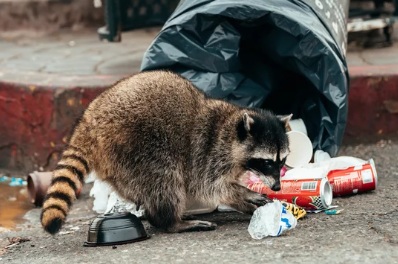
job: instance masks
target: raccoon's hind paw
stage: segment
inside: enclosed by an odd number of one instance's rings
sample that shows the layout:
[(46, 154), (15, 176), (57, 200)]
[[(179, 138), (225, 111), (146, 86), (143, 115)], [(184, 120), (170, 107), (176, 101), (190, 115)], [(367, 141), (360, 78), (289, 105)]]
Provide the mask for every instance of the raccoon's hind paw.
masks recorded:
[(211, 231), (216, 229), (217, 225), (214, 223), (206, 221), (194, 220), (190, 221), (183, 221), (176, 225), (172, 228), (168, 229), (169, 232), (179, 232), (177, 233), (186, 232), (207, 231)]

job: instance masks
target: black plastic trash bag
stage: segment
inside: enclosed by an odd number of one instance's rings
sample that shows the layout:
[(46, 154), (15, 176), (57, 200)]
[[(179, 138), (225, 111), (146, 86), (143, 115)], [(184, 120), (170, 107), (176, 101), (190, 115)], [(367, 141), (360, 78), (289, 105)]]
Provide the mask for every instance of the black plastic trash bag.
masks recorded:
[(345, 129), (348, 105), (348, 73), (345, 58), (346, 32), (346, 15), (348, 11), (348, 1), (318, 0), (254, 0), (238, 1), (222, 0), (197, 0), (195, 1), (182, 1), (168, 20), (145, 54), (142, 64), (141, 70), (170, 69), (179, 73), (194, 83), (197, 87), (213, 97), (224, 99), (243, 106), (267, 108), (278, 114), (286, 114), (293, 113), (293, 117), (303, 119), (314, 148), (326, 151), (333, 156), (337, 154)]

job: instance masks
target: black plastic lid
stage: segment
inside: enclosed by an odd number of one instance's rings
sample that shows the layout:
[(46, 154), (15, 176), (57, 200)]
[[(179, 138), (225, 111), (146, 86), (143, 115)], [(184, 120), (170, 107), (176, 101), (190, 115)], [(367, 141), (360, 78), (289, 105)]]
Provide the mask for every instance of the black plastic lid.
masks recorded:
[(94, 219), (90, 225), (87, 242), (84, 243), (84, 246), (92, 246), (113, 245), (136, 242), (139, 241), (144, 240), (149, 238), (141, 221), (138, 217), (130, 213), (110, 213), (101, 215)]

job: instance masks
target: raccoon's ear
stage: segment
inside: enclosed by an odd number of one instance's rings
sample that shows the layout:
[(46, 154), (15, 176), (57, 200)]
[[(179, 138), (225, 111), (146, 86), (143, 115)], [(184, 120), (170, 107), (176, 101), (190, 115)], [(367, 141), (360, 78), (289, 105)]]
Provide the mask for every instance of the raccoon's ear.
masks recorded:
[(253, 123), (254, 123), (254, 119), (252, 118), (245, 112), (243, 116), (243, 118), (244, 128), (245, 128), (247, 132), (249, 132)]
[(281, 121), (284, 125), (284, 126), (287, 130), (289, 127), (289, 122), (292, 118), (293, 114), (289, 114), (291, 115), (277, 115), (277, 116)]
[(241, 120), (239, 120), (237, 127), (237, 134), (239, 141), (243, 142), (248, 136), (254, 122), (253, 118), (252, 118), (246, 113), (244, 113)]

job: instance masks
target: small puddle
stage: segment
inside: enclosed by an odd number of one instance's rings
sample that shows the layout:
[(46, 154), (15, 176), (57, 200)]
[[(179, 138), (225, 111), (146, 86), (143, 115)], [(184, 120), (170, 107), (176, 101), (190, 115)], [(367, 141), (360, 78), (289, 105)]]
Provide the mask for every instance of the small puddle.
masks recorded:
[(26, 212), (34, 208), (34, 205), (30, 202), (28, 192), (26, 186), (11, 186), (6, 182), (2, 182), (0, 185), (0, 232), (5, 229), (13, 229), (19, 224), (24, 223), (23, 217)]

